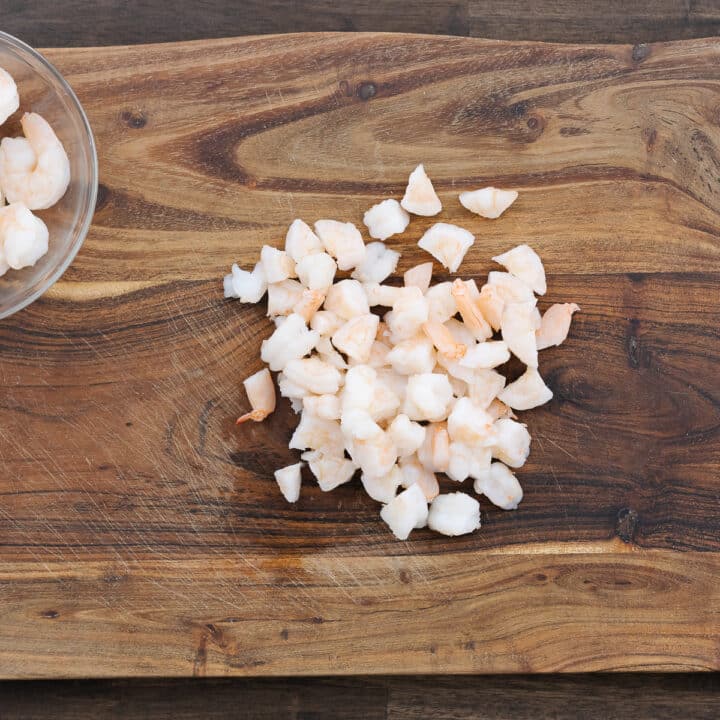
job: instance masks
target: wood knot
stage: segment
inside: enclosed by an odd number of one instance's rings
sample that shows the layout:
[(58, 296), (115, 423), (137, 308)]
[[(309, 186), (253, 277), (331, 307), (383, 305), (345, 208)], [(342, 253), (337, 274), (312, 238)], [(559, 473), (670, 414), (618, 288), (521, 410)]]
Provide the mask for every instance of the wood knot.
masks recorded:
[(633, 45), (631, 56), (634, 62), (639, 63), (643, 61), (650, 55), (651, 51), (650, 46), (644, 43)]
[(147, 118), (142, 111), (134, 111), (126, 110), (121, 113), (121, 119), (127, 127), (134, 129), (140, 129), (146, 126), (147, 122)]
[(287, 629), (283, 629), (280, 633), (280, 637), (284, 640), (288, 640), (289, 636), (289, 632)]
[(356, 93), (359, 98), (364, 101), (368, 101), (377, 94), (377, 86), (372, 82), (366, 81), (358, 85)]
[(617, 515), (616, 526), (615, 530), (616, 534), (623, 542), (628, 544), (633, 542), (635, 533), (639, 519), (638, 513), (634, 510), (629, 508), (621, 508)]
[(41, 617), (48, 619), (54, 619), (58, 617), (60, 613), (58, 611), (54, 610), (45, 610), (40, 613)]
[(526, 124), (527, 128), (532, 131), (535, 136), (539, 136), (543, 132), (545, 125), (545, 119), (538, 115), (532, 115), (527, 119)]
[(403, 569), (399, 571), (399, 578), (402, 584), (410, 584), (411, 580), (411, 578), (410, 574), (407, 570)]

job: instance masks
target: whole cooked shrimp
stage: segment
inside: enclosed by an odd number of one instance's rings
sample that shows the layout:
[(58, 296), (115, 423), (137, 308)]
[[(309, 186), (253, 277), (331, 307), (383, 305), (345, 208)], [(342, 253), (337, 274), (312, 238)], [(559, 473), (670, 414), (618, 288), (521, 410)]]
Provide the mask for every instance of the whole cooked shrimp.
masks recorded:
[(10, 115), (11, 115), (19, 108), (19, 97), (17, 87), (15, 82), (11, 75), (5, 70), (0, 67), (0, 124), (4, 123)]
[(0, 208), (0, 257), (0, 274), (7, 270), (7, 266), (14, 269), (20, 269), (34, 264), (48, 251), (48, 229), (44, 222), (33, 214), (29, 209), (20, 203), (14, 203)]
[(25, 138), (4, 138), (0, 144), (0, 185), (9, 203), (20, 202), (32, 210), (49, 208), (63, 196), (68, 186), (70, 178), (70, 167), (68, 157), (62, 144), (48, 123), (38, 113), (25, 113), (21, 119), (21, 123)]

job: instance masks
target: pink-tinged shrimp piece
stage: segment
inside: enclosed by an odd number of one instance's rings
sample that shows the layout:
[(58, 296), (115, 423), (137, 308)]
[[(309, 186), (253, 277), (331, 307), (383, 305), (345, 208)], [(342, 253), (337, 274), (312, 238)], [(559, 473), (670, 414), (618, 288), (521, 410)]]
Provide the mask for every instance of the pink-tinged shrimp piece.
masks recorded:
[(404, 196), (400, 203), (403, 209), (413, 214), (425, 216), (433, 216), (439, 213), (442, 208), (441, 202), (437, 195), (429, 178), (426, 173), (422, 164), (419, 164), (409, 176), (408, 183)]
[(467, 209), (483, 217), (491, 219), (496, 219), (515, 202), (518, 196), (518, 192), (513, 190), (504, 190), (490, 187), (480, 189), (461, 193), (459, 199), (462, 205)]
[(554, 304), (546, 311), (542, 318), (540, 328), (536, 333), (537, 346), (538, 350), (544, 349), (548, 347), (560, 345), (566, 338), (568, 334), (573, 314), (581, 309), (574, 303), (567, 303), (565, 304)]
[(484, 317), (495, 331), (499, 330), (501, 326), (502, 314), (504, 306), (504, 300), (500, 291), (496, 285), (486, 284), (481, 289), (477, 304)]
[(438, 495), (440, 490), (438, 481), (434, 473), (426, 468), (417, 460), (415, 454), (401, 460), (399, 465), (402, 476), (402, 483), (403, 487), (408, 488), (412, 485), (418, 485), (422, 491), (427, 501), (431, 501)]
[(426, 262), (413, 267), (408, 270), (404, 273), (404, 283), (405, 287), (418, 287), (424, 294), (428, 291), (432, 277), (433, 262)]
[(441, 423), (432, 423), (426, 426), (426, 432), (424, 441), (417, 452), (419, 462), (428, 470), (432, 472), (446, 472), (449, 462), (449, 452), (450, 440), (447, 428), (447, 423), (443, 422)]
[(438, 322), (429, 322), (422, 324), (423, 331), (432, 342), (438, 351), (450, 359), (457, 360), (463, 357), (467, 350), (467, 346), (463, 344), (455, 342), (450, 330), (444, 325)]
[(466, 327), (472, 332), (476, 339), (481, 340), (485, 340), (493, 335), (492, 329), (480, 310), (479, 306), (472, 301), (471, 292), (466, 283), (457, 278), (452, 285), (452, 293), (461, 316)]
[(309, 290), (305, 289), (302, 293), (300, 300), (294, 307), (292, 312), (297, 313), (309, 324), (316, 311), (318, 310), (325, 300), (326, 294), (319, 290)]
[(266, 417), (274, 411), (276, 404), (276, 396), (274, 384), (269, 371), (265, 368), (244, 380), (243, 384), (251, 406), (252, 411), (241, 416), (235, 423), (240, 424), (250, 420), (257, 422), (263, 421)]
[(496, 398), (492, 400), (486, 411), (494, 420), (502, 418), (508, 418), (517, 419), (511, 408), (503, 402)]

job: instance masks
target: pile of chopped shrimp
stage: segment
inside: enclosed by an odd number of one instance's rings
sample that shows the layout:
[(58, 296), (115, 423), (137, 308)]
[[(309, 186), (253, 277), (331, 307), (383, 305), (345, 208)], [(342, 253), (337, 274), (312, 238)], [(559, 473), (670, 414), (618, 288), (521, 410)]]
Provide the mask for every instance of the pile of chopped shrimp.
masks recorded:
[[(70, 165), (65, 149), (49, 124), (38, 113), (24, 113), (20, 120), (24, 137), (15, 138), (5, 137), (0, 143), (0, 277), (10, 269), (21, 269), (35, 264), (48, 250), (49, 228), (32, 211), (50, 208), (64, 195), (70, 180)], [(0, 126), (20, 108), (20, 100), (16, 83), (8, 72), (0, 67)]]
[[(383, 242), (407, 229), (411, 214), (434, 217), (443, 207), (422, 165), (412, 171), (403, 200), (385, 199), (363, 215), (368, 234), (376, 241), (366, 244), (355, 224), (319, 219), (312, 229), (299, 218), (288, 229), (284, 250), (263, 246), (260, 260), (250, 272), (235, 265), (224, 280), (225, 296), (256, 304), (267, 293), (267, 311), (276, 329), (261, 345), (261, 359), (269, 366), (243, 381), (252, 410), (237, 421), (263, 421), (276, 407), (276, 392), (270, 371), (276, 372), (280, 394), (289, 399), (299, 420), (288, 446), (301, 452), (300, 461), (274, 472), (282, 494), (291, 504), (300, 498), (302, 465), (306, 464), (324, 492), (350, 481), (358, 471), (366, 494), (383, 505), (379, 514), (398, 539), (406, 540), (413, 529), (425, 527), (455, 537), (480, 528), (479, 500), (463, 492), (440, 493), (438, 472), (459, 484), (471, 477), (474, 491), (502, 509), (516, 509), (524, 494), (514, 472), (528, 458), (531, 436), (512, 411), (525, 411), (548, 402), (554, 396), (538, 372), (538, 351), (565, 341), (576, 304), (555, 304), (541, 316), (535, 298), (546, 293), (545, 271), (539, 257), (528, 245), (520, 245), (493, 258), (505, 271), (490, 271), (487, 283), (479, 288), (474, 279), (460, 279), (432, 284), (433, 262), (425, 262), (405, 272), (402, 288), (384, 283), (395, 270), (401, 255)], [(467, 229), (439, 222), (425, 232), (418, 244), (451, 273), (456, 273), (475, 238)], [(517, 192), (489, 187), (460, 194), (459, 201), (468, 210), (490, 220), (497, 218), (517, 199)], [(511, 384), (498, 370), (513, 354), (528, 368)], [(337, 271), (351, 271), (349, 278), (337, 279)]]

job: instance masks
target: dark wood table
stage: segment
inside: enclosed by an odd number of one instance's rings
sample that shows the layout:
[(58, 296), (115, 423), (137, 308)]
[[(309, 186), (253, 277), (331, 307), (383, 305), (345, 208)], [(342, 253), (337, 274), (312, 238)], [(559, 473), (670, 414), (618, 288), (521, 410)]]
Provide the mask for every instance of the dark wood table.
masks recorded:
[[(609, 675), (435, 677), (315, 678), (304, 679), (26, 682), (0, 683), (0, 718), (206, 718), (234, 717), (253, 718), (397, 718), (554, 718), (674, 717), (679, 710), (688, 718), (717, 718), (720, 678), (716, 675), (615, 674)], [(247, 0), (241, 4), (220, 0), (204, 0), (173, 5), (157, 0), (99, 0), (95, 2), (38, 0), (32, 3), (4, 3), (2, 29), (38, 47), (160, 42), (239, 35), (317, 30), (373, 30), (421, 32), (494, 38), (554, 41), (638, 43), (720, 35), (720, 2), (716, 0), (651, 0), (641, 3), (601, 0), (589, 4), (566, 0), (495, 2), (491, 0), (420, 0), (411, 4), (398, 0)]]

